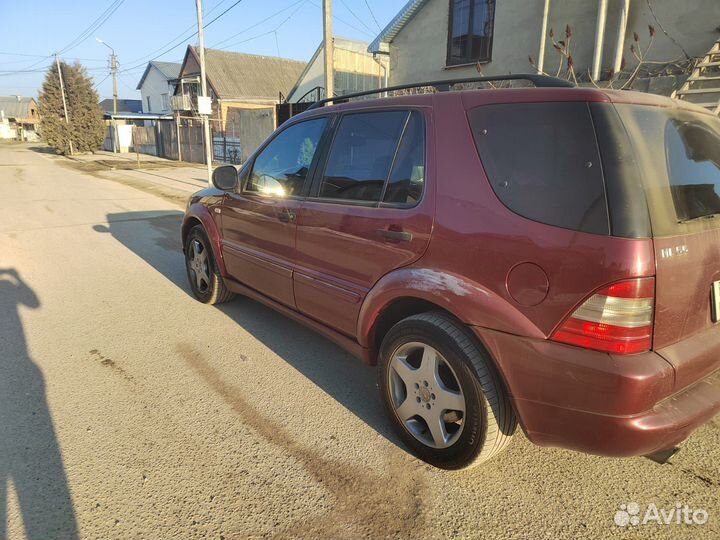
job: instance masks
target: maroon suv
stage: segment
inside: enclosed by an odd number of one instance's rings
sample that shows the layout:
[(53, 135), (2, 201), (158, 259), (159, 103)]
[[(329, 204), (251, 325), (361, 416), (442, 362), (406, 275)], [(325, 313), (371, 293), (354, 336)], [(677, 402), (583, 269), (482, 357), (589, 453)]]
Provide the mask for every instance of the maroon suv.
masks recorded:
[(229, 300), (234, 293), (252, 297), (307, 325), (372, 365), (377, 364), (380, 392), (400, 437), (419, 457), (441, 468), (462, 468), (491, 458), (506, 446), (518, 423), (533, 443), (610, 456), (664, 456), (720, 410), (720, 160), (720, 119), (693, 105), (647, 94), (564, 87), (558, 80), (534, 76), (535, 88), (460, 91), (356, 101), (314, 108), (283, 124), (241, 169), (217, 168), (213, 186), (190, 197), (182, 230), (189, 281), (196, 299), (211, 304)]

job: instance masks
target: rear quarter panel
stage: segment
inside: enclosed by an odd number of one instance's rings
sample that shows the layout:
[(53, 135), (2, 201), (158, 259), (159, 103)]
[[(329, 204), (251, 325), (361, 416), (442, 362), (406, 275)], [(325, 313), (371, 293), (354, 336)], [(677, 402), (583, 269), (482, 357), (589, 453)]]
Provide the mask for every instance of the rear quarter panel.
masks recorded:
[[(413, 267), (456, 277), (463, 286), (457, 290), (446, 287), (444, 291), (453, 313), (466, 323), (524, 336), (547, 338), (572, 310), (595, 290), (609, 283), (628, 278), (655, 275), (655, 261), (652, 239), (632, 240), (577, 232), (534, 222), (510, 212), (496, 197), (486, 176), (476, 149), (465, 109), (481, 105), (471, 101), (464, 105), (462, 94), (445, 93), (434, 96), (437, 173), (436, 218), (432, 238), (427, 252)], [(523, 305), (515, 299), (523, 297), (523, 288), (534, 288), (534, 283), (513, 282), (513, 296), (507, 291), (510, 270), (522, 263), (533, 263), (547, 276), (547, 295), (536, 305)], [(417, 290), (420, 274), (411, 275), (404, 282), (416, 282), (404, 288)], [(424, 278), (428, 288), (436, 274), (426, 273)], [(363, 315), (371, 316), (375, 309), (363, 307)], [(388, 293), (369, 296), (368, 303), (379, 297), (387, 297)], [(587, 95), (598, 97), (596, 92)], [(477, 93), (491, 95), (495, 92)]]

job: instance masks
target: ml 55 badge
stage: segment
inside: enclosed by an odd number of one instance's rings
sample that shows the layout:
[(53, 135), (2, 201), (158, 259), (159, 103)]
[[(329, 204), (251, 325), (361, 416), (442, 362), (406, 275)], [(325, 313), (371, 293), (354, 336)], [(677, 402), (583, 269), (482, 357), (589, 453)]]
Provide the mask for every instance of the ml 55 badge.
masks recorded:
[(661, 249), (661, 256), (663, 259), (670, 258), (676, 256), (680, 256), (689, 254), (689, 250), (687, 245), (680, 245), (674, 247)]

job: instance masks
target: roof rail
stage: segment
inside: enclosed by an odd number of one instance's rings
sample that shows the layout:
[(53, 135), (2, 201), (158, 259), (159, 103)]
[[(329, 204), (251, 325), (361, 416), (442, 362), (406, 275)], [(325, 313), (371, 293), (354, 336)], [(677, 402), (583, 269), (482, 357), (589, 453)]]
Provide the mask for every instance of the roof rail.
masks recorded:
[(344, 103), (353, 98), (361, 97), (395, 91), (427, 87), (433, 87), (439, 92), (449, 91), (454, 84), (523, 80), (531, 82), (537, 87), (550, 88), (548, 87), (565, 88), (574, 88), (575, 84), (573, 82), (555, 77), (537, 74), (516, 74), (514, 75), (502, 75), (478, 77), (473, 78), (432, 81), (388, 87), (328, 98), (318, 101), (311, 106), (308, 110), (316, 109), (330, 103)]

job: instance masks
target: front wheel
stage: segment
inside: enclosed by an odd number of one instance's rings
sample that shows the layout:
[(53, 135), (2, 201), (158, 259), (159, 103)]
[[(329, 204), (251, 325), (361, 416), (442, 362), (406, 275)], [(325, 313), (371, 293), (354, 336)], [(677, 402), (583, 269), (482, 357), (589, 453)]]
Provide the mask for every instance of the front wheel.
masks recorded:
[(446, 469), (460, 469), (479, 464), (494, 456), (507, 446), (517, 424), (509, 397), (489, 356), (462, 325), (443, 312), (429, 312), (409, 317), (398, 323), (389, 331), (382, 342), (378, 371), (380, 391), (397, 433), (416, 456), (435, 466)]
[(197, 225), (190, 230), (186, 240), (185, 249), (186, 270), (193, 295), (198, 301), (208, 304), (218, 304), (228, 301), (233, 298), (233, 293), (228, 290), (215, 261), (208, 237), (201, 226)]

